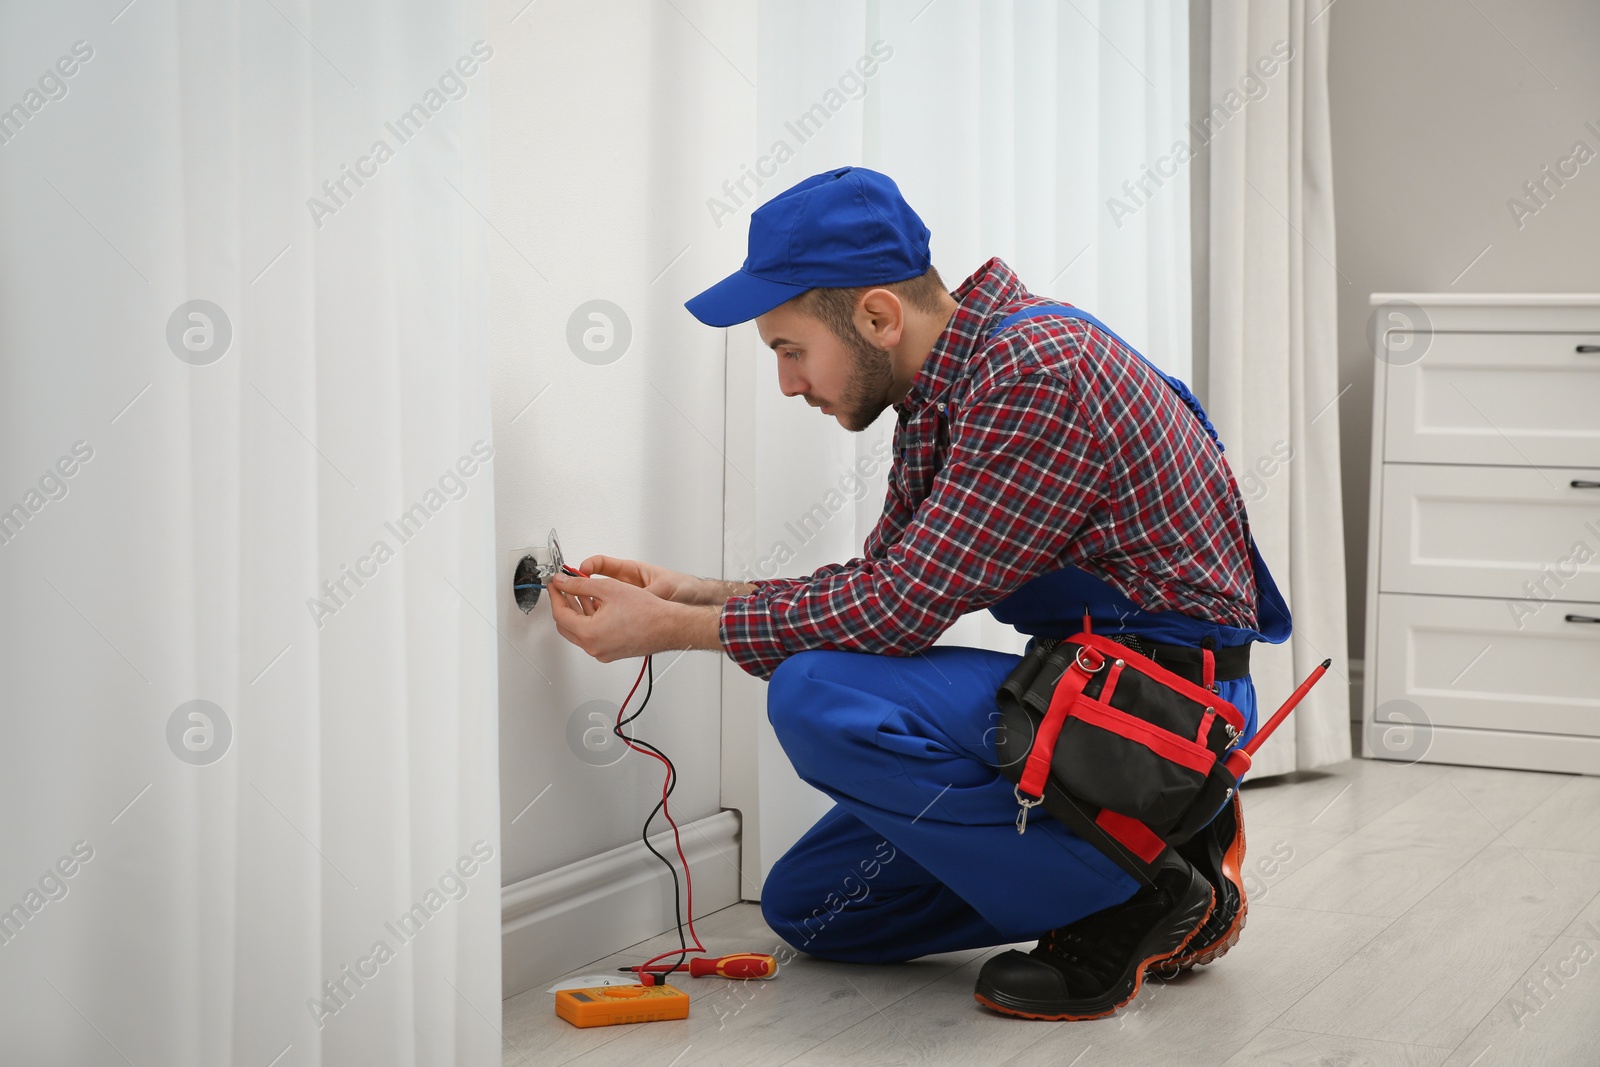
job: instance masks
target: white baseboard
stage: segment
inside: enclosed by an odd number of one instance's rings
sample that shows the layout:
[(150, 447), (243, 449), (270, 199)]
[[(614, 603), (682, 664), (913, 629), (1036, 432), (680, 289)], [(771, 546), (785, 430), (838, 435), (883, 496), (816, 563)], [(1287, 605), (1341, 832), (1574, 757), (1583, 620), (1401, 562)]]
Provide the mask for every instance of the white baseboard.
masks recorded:
[[(640, 840), (502, 888), (502, 996), (511, 997), (586, 964), (674, 928), (672, 882), (664, 866)], [(739, 814), (728, 810), (681, 826), (681, 841), (694, 881), (696, 915), (704, 915), (739, 901)], [(670, 829), (651, 838), (651, 845), (677, 862)]]

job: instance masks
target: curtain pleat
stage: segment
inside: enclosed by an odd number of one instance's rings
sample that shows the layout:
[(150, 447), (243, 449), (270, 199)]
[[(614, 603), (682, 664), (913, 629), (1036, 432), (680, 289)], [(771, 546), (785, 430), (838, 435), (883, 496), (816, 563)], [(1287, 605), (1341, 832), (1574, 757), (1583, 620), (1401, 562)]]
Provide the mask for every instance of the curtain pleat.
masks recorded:
[(1211, 47), (1210, 232), (1209, 407), (1246, 500), (1254, 536), (1293, 612), (1295, 633), (1284, 646), (1255, 645), (1251, 666), (1263, 712), (1267, 715), (1319, 661), (1333, 659), (1331, 673), (1257, 755), (1253, 773), (1258, 778), (1350, 758), (1349, 689), (1337, 405), (1342, 394), (1337, 374), (1337, 285), (1348, 283), (1337, 273), (1335, 251), (1327, 76), (1328, 22), (1323, 3), (1212, 0)]

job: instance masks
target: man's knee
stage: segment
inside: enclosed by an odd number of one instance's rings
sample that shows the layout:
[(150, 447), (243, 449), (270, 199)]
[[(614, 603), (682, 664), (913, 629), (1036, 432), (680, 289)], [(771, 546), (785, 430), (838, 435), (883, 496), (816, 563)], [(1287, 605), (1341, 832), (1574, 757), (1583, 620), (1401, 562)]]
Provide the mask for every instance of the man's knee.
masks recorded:
[[(840, 955), (834, 943), (837, 939), (828, 934), (840, 932), (829, 928), (840, 913), (829, 908), (826, 902), (815, 899), (804, 899), (804, 895), (775, 889), (773, 876), (769, 874), (760, 903), (763, 917), (769, 927), (790, 946), (800, 952), (823, 959), (847, 959), (846, 955)], [(773, 875), (780, 873), (774, 868)]]
[(804, 741), (803, 747), (809, 748), (812, 742), (829, 731), (818, 727), (833, 703), (823, 691), (832, 672), (829, 660), (840, 654), (827, 650), (807, 650), (792, 655), (780, 663), (771, 676), (767, 692), (767, 707), (769, 720), (786, 751), (796, 748), (796, 742)]
[(803, 701), (810, 690), (814, 689), (819, 678), (827, 673), (827, 661), (830, 656), (830, 650), (807, 650), (790, 655), (775, 668), (769, 679), (768, 694), (769, 714), (775, 713), (779, 705), (786, 707)]
[(796, 949), (804, 951), (806, 938), (794, 924), (795, 915), (791, 911), (792, 902), (787, 899), (785, 895), (775, 890), (772, 885), (772, 880), (770, 875), (763, 889), (760, 904), (763, 918), (769, 927), (782, 939)]
[(819, 920), (828, 914), (826, 907), (811, 907), (819, 902), (810, 898), (816, 895), (810, 890), (815, 880), (805, 868), (793, 860), (791, 853), (779, 858), (764, 881), (760, 903), (763, 917), (770, 928), (793, 947), (808, 952), (811, 943), (820, 931)]

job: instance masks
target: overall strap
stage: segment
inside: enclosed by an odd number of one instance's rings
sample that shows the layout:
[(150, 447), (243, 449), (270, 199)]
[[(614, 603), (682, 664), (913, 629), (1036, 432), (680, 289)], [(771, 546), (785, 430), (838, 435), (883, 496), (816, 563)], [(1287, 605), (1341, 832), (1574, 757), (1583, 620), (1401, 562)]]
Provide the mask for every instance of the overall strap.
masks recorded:
[(1064, 305), (1040, 305), (1019, 310), (1004, 318), (990, 334), (990, 338), (1018, 322), (1039, 317), (1053, 316), (1080, 320), (1096, 328), (1122, 345), (1150, 366), (1173, 390), (1199, 421), (1211, 439), (1217, 443), (1219, 450), (1224, 450), (1218, 434), (1197, 398), (1182, 380), (1163, 371), (1092, 315), (1077, 308)]

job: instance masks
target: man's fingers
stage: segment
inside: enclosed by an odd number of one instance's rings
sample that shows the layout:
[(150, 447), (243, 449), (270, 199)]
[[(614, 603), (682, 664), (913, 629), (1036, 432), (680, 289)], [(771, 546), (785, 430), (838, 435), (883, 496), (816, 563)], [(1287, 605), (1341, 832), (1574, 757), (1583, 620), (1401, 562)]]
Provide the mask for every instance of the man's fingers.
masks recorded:
[(597, 598), (603, 591), (603, 580), (594, 578), (578, 577), (563, 575), (553, 575), (552, 581), (556, 589), (565, 594), (577, 597), (582, 596)]
[(574, 644), (582, 645), (581, 628), (585, 626), (588, 613), (583, 610), (579, 598), (572, 597), (555, 590), (551, 598), (552, 614), (559, 634)]
[(632, 561), (601, 555), (594, 555), (585, 560), (577, 569), (591, 576), (604, 576), (629, 582), (631, 584), (639, 584), (640, 578), (638, 566)]
[(568, 598), (559, 591), (554, 589), (552, 579), (549, 599), (551, 604), (552, 615), (556, 620), (559, 629), (563, 621), (563, 616), (572, 614), (574, 610)]
[(550, 596), (551, 612), (552, 618), (559, 634), (570, 641), (572, 638), (569, 632), (569, 620), (574, 611), (564, 596), (558, 593), (553, 592)]
[(552, 604), (555, 610), (564, 610), (571, 614), (581, 614), (579, 594), (567, 583), (591, 581), (588, 579), (576, 579), (557, 574), (550, 577), (546, 583), (553, 596)]
[(592, 589), (601, 579), (574, 577), (562, 575), (556, 575), (551, 578), (552, 589), (563, 598), (571, 597), (567, 604), (574, 612), (586, 616), (593, 616), (599, 608), (604, 598), (593, 594)]
[(579, 569), (589, 575), (601, 575), (641, 587), (645, 586), (644, 567), (637, 561), (600, 555), (595, 555), (585, 560)]

